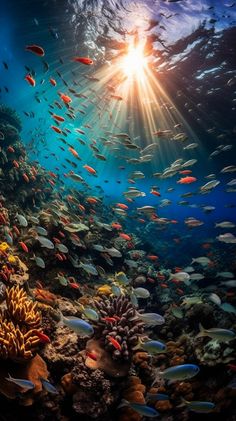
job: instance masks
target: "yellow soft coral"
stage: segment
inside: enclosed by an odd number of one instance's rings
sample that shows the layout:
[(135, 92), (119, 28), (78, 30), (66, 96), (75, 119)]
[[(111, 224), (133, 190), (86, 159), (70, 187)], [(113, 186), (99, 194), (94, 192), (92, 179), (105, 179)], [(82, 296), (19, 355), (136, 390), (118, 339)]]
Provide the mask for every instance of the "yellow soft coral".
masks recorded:
[(3, 243), (0, 243), (0, 251), (3, 251), (4, 252), (9, 249), (10, 246), (5, 242), (1, 242)]
[(6, 301), (8, 312), (11, 318), (19, 324), (25, 324), (32, 328), (38, 328), (41, 322), (41, 316), (37, 309), (37, 303), (29, 300), (25, 291), (17, 285), (17, 287), (7, 288), (6, 293)]
[(40, 342), (40, 340), (33, 329), (28, 330), (24, 329), (23, 330), (17, 325), (15, 326), (13, 322), (3, 318), (0, 322), (0, 359), (10, 359), (16, 361), (20, 360), (24, 360), (32, 358), (36, 352), (38, 346)]
[(18, 262), (18, 260), (17, 256), (11, 255), (8, 256), (8, 261), (10, 264), (14, 264)]
[(40, 327), (41, 319), (41, 314), (36, 308), (37, 304), (28, 299), (26, 292), (18, 286), (9, 288), (6, 289), (6, 302), (7, 308), (4, 312), (0, 313), (0, 359), (10, 359), (14, 361), (23, 361), (32, 358), (35, 354), (40, 341), (37, 329)]

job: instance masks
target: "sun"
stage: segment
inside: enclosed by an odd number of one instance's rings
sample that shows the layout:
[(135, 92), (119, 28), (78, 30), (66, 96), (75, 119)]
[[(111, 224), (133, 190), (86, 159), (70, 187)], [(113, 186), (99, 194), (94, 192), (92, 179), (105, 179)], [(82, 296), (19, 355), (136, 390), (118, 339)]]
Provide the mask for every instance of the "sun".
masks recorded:
[(144, 55), (144, 47), (142, 43), (137, 44), (139, 45), (134, 46), (132, 43), (129, 47), (128, 53), (126, 55), (123, 59), (121, 65), (122, 70), (125, 75), (130, 78), (134, 78), (141, 79), (144, 77), (145, 70), (147, 66), (147, 60)]

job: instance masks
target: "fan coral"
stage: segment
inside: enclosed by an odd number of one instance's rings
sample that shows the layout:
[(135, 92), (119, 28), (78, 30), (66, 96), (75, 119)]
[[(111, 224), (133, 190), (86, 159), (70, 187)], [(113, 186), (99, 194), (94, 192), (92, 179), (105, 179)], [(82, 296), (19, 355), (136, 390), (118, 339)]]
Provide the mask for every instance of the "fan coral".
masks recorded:
[(41, 322), (41, 317), (40, 313), (36, 310), (37, 304), (29, 300), (25, 291), (17, 285), (16, 287), (8, 288), (6, 291), (6, 301), (8, 312), (10, 315), (10, 317), (18, 323), (22, 323), (27, 325), (33, 328), (38, 328)]
[[(104, 344), (106, 349), (112, 352), (112, 356), (116, 359), (121, 358), (127, 360), (131, 358), (132, 348), (137, 344), (138, 336), (144, 332), (144, 325), (142, 321), (136, 317), (136, 312), (134, 307), (127, 297), (123, 296), (118, 297), (105, 297), (100, 301), (95, 301), (95, 305), (100, 317), (99, 321), (95, 323), (95, 334)], [(119, 344), (115, 347), (108, 338), (113, 338)]]

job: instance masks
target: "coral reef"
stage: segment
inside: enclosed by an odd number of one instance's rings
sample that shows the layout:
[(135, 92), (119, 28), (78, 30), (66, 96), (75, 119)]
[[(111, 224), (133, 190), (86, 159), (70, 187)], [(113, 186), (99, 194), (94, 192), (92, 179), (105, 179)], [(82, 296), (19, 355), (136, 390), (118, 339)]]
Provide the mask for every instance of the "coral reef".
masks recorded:
[(6, 296), (7, 312), (11, 318), (19, 324), (25, 325), (31, 328), (39, 328), (41, 321), (41, 315), (39, 311), (37, 311), (37, 304), (30, 300), (29, 300), (25, 291), (17, 285), (16, 287), (7, 288), (6, 292)]
[(41, 315), (36, 309), (36, 304), (29, 300), (24, 290), (17, 286), (15, 287), (8, 287), (6, 290), (6, 303), (7, 309), (1, 313), (0, 328), (0, 358), (5, 359), (11, 359), (15, 361), (20, 361), (30, 359), (35, 355), (40, 342), (39, 336), (37, 334), (36, 328), (39, 329), (41, 322)]
[[(140, 378), (136, 376), (130, 376), (127, 380), (125, 388), (122, 391), (122, 397), (129, 402), (139, 403), (141, 404), (145, 404), (145, 399), (144, 394), (145, 396), (146, 389), (145, 385), (143, 385)], [(124, 407), (120, 410), (119, 421), (141, 421), (142, 418), (143, 417), (131, 408), (127, 407)]]
[[(130, 360), (132, 353), (132, 348), (137, 344), (138, 336), (144, 332), (144, 325), (141, 320), (135, 317), (136, 315), (135, 309), (127, 297), (123, 296), (118, 297), (103, 297), (103, 300), (95, 301), (95, 305), (101, 318), (95, 324), (96, 331), (94, 335), (103, 341), (105, 348), (112, 352), (113, 359), (122, 358), (126, 360)], [(121, 345), (117, 350), (109, 340), (109, 337), (113, 338)]]
[(110, 408), (118, 398), (119, 394), (119, 390), (113, 381), (109, 380), (102, 371), (97, 369), (92, 371), (86, 367), (83, 356), (78, 354), (75, 365), (70, 374), (66, 374), (62, 379), (62, 385), (67, 394), (73, 394), (73, 407), (75, 412), (81, 416), (88, 416), (94, 419), (105, 419), (108, 413)]

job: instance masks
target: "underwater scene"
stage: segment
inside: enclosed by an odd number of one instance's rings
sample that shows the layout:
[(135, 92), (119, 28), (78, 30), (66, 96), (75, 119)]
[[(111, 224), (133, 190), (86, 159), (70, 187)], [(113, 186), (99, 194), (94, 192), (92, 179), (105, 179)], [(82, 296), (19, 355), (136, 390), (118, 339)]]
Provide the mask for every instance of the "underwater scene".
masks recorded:
[(1, 0), (0, 7), (0, 406), (0, 421), (146, 421), (150, 418), (165, 421), (236, 421), (236, 64), (236, 1), (228, 0)]

